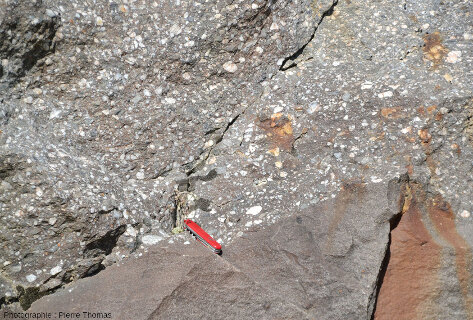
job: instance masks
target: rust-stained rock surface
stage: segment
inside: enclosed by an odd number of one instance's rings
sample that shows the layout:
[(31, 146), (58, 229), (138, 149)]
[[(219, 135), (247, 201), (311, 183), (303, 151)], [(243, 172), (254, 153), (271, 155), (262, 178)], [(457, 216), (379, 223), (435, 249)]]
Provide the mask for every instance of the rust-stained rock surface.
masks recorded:
[(425, 58), (433, 62), (435, 68), (444, 61), (443, 60), (448, 52), (447, 48), (443, 44), (443, 40), (439, 32), (436, 31), (430, 34), (426, 34), (423, 39), (424, 39), (424, 43), (423, 50)]
[(398, 319), (430, 319), (435, 318), (454, 319), (473, 319), (472, 306), (473, 292), (471, 272), (472, 254), (471, 247), (457, 231), (450, 205), (439, 196), (430, 197), (423, 187), (415, 183), (411, 183), (406, 186), (408, 195), (408, 200), (404, 206), (398, 225), (392, 230), (391, 235), (387, 268), (381, 283), (380, 291), (378, 295), (374, 319), (393, 319), (393, 314)]
[(294, 141), (294, 137), (293, 132), (291, 121), (292, 117), (289, 118), (280, 113), (274, 113), (269, 119), (259, 120), (259, 125), (266, 133), (267, 137), (274, 149), (275, 148), (281, 148), (285, 150), (290, 152), (292, 149)]

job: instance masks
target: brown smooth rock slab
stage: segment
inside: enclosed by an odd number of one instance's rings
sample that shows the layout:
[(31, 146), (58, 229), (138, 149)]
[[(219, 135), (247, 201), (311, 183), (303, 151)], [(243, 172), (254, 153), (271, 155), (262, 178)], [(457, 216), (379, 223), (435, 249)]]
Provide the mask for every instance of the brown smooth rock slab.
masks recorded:
[(370, 318), (373, 309), (378, 275), (388, 244), (389, 220), (399, 209), (399, 183), (393, 182), (388, 185), (355, 183), (344, 185), (338, 197), (294, 214), (267, 228), (251, 229), (240, 238), (224, 248), (222, 257), (215, 255), (194, 240), (189, 246), (176, 242), (167, 246), (158, 246), (140, 258), (107, 268), (96, 276), (80, 280), (60, 291), (36, 301), (28, 311), (68, 311), (111, 312), (114, 319), (364, 319)]
[(449, 204), (438, 195), (434, 196), (429, 195), (421, 186), (414, 183), (407, 186), (408, 197), (399, 223), (391, 233), (391, 242), (389, 256), (389, 263), (379, 292), (374, 319), (380, 320), (397, 318), (395, 319), (473, 319), (471, 263), (472, 257), (471, 248), (457, 230), (455, 224), (454, 215)]

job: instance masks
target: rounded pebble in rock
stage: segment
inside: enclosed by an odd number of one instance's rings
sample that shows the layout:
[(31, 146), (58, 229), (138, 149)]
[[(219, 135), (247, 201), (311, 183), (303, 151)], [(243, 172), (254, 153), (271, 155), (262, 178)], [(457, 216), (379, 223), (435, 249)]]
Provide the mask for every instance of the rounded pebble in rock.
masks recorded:
[(237, 65), (234, 63), (230, 61), (229, 61), (224, 64), (223, 63), (223, 68), (228, 72), (233, 73), (237, 71)]
[(43, 194), (43, 192), (41, 188), (37, 187), (35, 192), (38, 197), (41, 197)]
[(173, 104), (176, 102), (176, 99), (175, 99), (171, 97), (166, 97), (168, 98), (165, 98), (166, 103)]
[(140, 180), (143, 180), (145, 176), (143, 171), (139, 171), (136, 175), (136, 178)]
[(53, 109), (50, 114), (49, 117), (50, 120), (56, 118), (60, 115), (61, 111), (62, 110)]
[(449, 63), (455, 63), (459, 61), (461, 56), (461, 51), (452, 51), (448, 53), (446, 60)]
[(152, 245), (156, 244), (162, 240), (163, 240), (163, 237), (155, 235), (146, 235), (142, 237), (142, 240), (143, 244), (148, 245)]
[(461, 215), (461, 217), (465, 218), (469, 218), (470, 216), (470, 212), (466, 210), (463, 210), (460, 215)]
[(56, 16), (56, 13), (50, 9), (46, 9), (45, 13), (50, 17), (52, 18)]
[(21, 271), (22, 267), (20, 264), (19, 264), (12, 266), (10, 269), (10, 270), (12, 273), (16, 273)]
[(58, 266), (55, 267), (50, 270), (50, 274), (53, 275), (55, 275), (61, 272), (62, 271), (62, 267), (58, 265)]
[(389, 98), (393, 96), (393, 93), (390, 91), (385, 91), (387, 92), (379, 93), (378, 96), (380, 98)]
[(32, 282), (36, 280), (37, 278), (34, 274), (30, 274), (26, 276), (26, 280), (31, 283)]
[(250, 208), (249, 208), (246, 213), (246, 214), (251, 215), (255, 215), (259, 214), (262, 210), (262, 207), (260, 206), (254, 206)]
[(136, 95), (131, 101), (132, 102), (135, 104), (141, 101), (141, 97), (140, 95)]
[(319, 104), (315, 101), (311, 103), (310, 103), (308, 108), (307, 111), (309, 114), (313, 114), (315, 112), (320, 110), (320, 108)]
[(132, 226), (128, 226), (126, 230), (126, 234), (127, 234), (133, 237), (136, 237), (137, 233), (137, 232)]
[[(114, 210), (112, 216), (114, 219), (120, 219), (122, 216), (121, 212), (117, 210)], [(126, 216), (125, 218), (127, 218)]]
[(277, 108), (276, 106), (273, 110), (274, 115), (275, 114), (283, 111), (284, 109), (283, 107), (279, 106)]

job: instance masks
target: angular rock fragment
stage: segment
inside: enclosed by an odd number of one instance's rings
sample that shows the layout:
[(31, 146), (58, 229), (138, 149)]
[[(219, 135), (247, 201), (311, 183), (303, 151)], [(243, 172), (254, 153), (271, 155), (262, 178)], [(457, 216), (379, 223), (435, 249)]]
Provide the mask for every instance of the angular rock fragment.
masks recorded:
[(225, 248), (222, 257), (215, 256), (194, 240), (189, 246), (181, 242), (157, 247), (145, 256), (136, 260), (130, 260), (119, 266), (112, 266), (94, 277), (80, 280), (67, 290), (61, 290), (35, 302), (31, 311), (54, 310), (59, 305), (68, 305), (71, 310), (84, 310), (110, 312), (117, 318), (152, 319), (188, 319), (203, 318), (222, 319), (286, 318), (309, 319), (313, 318), (334, 319), (369, 319), (373, 310), (378, 274), (387, 248), (391, 219), (400, 212), (401, 182), (396, 180), (389, 184), (374, 184), (354, 183), (345, 185), (336, 198), (299, 212), (265, 229), (253, 230)]

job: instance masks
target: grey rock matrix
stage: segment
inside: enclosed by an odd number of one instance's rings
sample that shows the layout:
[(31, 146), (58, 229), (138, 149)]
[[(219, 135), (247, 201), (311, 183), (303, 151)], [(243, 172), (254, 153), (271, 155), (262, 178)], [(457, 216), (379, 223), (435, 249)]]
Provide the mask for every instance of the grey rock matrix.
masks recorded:
[[(304, 1), (225, 1), (141, 0), (117, 1), (3, 0), (0, 5), (0, 310), (53, 310), (58, 303), (70, 311), (87, 309), (112, 313), (116, 319), (182, 319), (182, 308), (188, 309), (188, 318), (238, 319), (473, 319), (473, 216), (473, 4), (469, 1)], [(223, 256), (214, 256), (177, 228), (184, 217), (192, 218), (223, 245)]]

